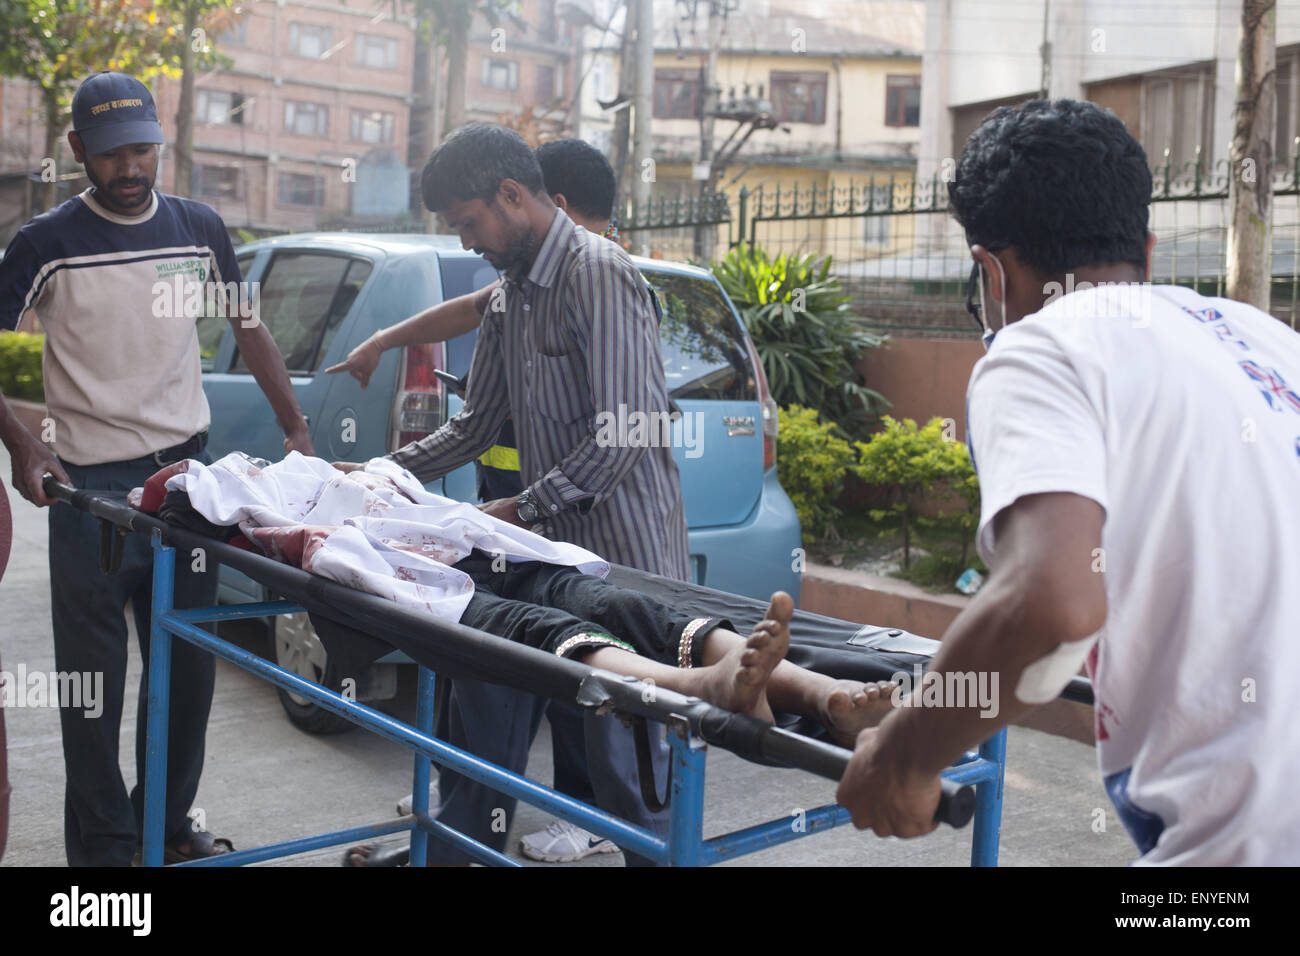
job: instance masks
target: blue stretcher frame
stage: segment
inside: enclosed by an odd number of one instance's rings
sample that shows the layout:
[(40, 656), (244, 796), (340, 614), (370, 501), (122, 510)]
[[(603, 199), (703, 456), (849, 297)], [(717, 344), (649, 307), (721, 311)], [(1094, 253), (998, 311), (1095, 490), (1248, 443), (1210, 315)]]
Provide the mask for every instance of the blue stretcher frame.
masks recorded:
[[(674, 866), (710, 865), (851, 822), (848, 811), (835, 803), (807, 811), (798, 828), (788, 816), (709, 839), (703, 838), (705, 743), (694, 736), (686, 718), (671, 717), (667, 724), (672, 766), (669, 836), (664, 838), (445, 743), (432, 736), (434, 716), (434, 673), (422, 664), (419, 669), (416, 727), (324, 688), (199, 628), (197, 624), (302, 612), (304, 608), (285, 600), (182, 610), (172, 608), (176, 555), (156, 528), (150, 532), (154, 552), (144, 794), (143, 866), (163, 865), (168, 720), (172, 637), (180, 638), (414, 752), (412, 816), (384, 823), (344, 829), (179, 864), (183, 866), (239, 866), (409, 830), (411, 867), (425, 864), (429, 836), (445, 840), (480, 862), (507, 867), (523, 864), (427, 816), (431, 761), (569, 821), (656, 862)], [(976, 785), (971, 857), (971, 866), (997, 866), (1007, 737), (1005, 728), (942, 774), (952, 782)]]

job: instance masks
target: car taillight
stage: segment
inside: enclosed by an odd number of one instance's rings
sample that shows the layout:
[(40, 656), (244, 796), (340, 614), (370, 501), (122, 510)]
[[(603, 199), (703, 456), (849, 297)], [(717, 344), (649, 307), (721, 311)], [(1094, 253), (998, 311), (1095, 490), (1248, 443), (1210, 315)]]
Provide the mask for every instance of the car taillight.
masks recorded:
[(779, 412), (777, 404), (771, 396), (768, 384), (760, 358), (752, 341), (747, 337), (747, 346), (751, 362), (754, 367), (761, 413), (764, 455), (763, 471), (768, 471), (776, 465), (777, 440), (779, 421)]
[(399, 371), (399, 382), (390, 419), (390, 451), (420, 439), (437, 430), (443, 422), (443, 384), (433, 371), (443, 366), (444, 352), (442, 343), (425, 343), (404, 348)]

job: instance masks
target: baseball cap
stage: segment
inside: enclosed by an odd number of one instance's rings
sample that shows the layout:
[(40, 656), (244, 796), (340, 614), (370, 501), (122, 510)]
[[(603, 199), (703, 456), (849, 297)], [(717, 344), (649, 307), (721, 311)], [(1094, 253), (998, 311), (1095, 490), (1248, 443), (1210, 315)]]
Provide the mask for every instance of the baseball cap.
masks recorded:
[(148, 88), (138, 80), (121, 72), (103, 71), (90, 76), (80, 86), (73, 97), (72, 106), (73, 129), (79, 134), (87, 153), (101, 154), (127, 144), (165, 142), (153, 98)]

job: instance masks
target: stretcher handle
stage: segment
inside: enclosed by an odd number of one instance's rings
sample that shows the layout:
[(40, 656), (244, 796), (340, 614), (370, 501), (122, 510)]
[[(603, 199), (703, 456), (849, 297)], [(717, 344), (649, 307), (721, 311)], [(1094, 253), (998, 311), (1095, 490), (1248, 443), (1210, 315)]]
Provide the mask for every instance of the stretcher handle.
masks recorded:
[(79, 489), (59, 481), (48, 473), (43, 480), (43, 488), (47, 496), (70, 504), (97, 517), (107, 520), (126, 529), (135, 530), (134, 520), (141, 514), (122, 500), (114, 500), (103, 497), (106, 493)]
[[(828, 779), (839, 781), (844, 775), (851, 755), (849, 751), (824, 741), (810, 739), (772, 726), (763, 738), (762, 749), (766, 756), (787, 760), (794, 765)], [(934, 818), (936, 822), (958, 828), (966, 826), (973, 817), (976, 801), (975, 787), (970, 784), (961, 784), (942, 777), (940, 799)]]

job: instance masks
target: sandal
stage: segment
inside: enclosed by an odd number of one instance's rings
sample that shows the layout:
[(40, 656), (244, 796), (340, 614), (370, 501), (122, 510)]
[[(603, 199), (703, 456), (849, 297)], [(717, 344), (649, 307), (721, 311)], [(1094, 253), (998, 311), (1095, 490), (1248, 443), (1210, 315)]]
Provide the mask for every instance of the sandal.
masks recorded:
[(189, 833), (188, 846), (183, 851), (181, 847), (186, 845), (178, 842), (164, 846), (164, 864), (171, 864), (206, 858), (234, 852), (233, 842), (226, 838), (217, 838), (207, 831), (193, 826)]
[[(405, 866), (409, 865), (409, 843), (376, 847), (372, 844), (364, 844), (347, 848), (345, 852), (341, 865), (345, 867), (385, 868)], [(354, 857), (359, 858), (361, 862), (354, 862)]]

